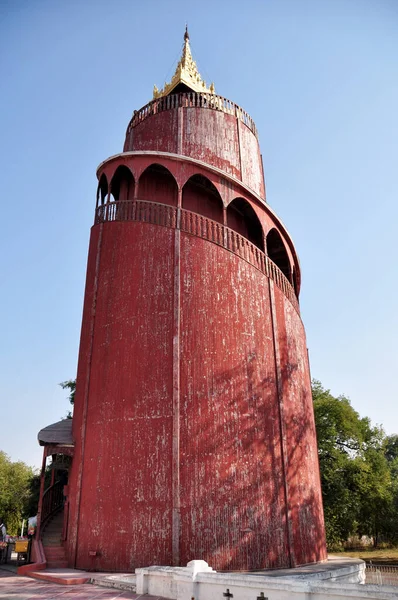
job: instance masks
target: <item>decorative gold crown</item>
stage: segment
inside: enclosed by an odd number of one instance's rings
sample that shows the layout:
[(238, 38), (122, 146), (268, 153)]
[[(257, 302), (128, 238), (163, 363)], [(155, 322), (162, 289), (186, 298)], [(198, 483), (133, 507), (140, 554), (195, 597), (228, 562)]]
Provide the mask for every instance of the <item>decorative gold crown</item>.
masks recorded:
[(184, 37), (184, 45), (181, 58), (178, 64), (170, 83), (165, 83), (163, 89), (159, 90), (155, 84), (153, 91), (153, 98), (155, 99), (167, 95), (173, 91), (180, 83), (184, 84), (195, 92), (201, 92), (213, 94), (215, 93), (215, 88), (213, 82), (208, 89), (206, 83), (201, 77), (198, 71), (197, 66), (192, 57), (189, 41), (188, 27), (186, 26)]

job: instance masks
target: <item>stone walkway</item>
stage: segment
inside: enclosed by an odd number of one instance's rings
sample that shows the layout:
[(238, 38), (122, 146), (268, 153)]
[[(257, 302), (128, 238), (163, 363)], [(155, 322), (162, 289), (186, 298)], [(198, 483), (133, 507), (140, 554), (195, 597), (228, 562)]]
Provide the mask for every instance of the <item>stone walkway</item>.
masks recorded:
[(18, 576), (9, 570), (0, 569), (0, 599), (3, 600), (104, 600), (166, 600), (159, 597), (144, 595), (138, 595), (134, 593), (116, 589), (110, 589), (91, 584), (73, 585), (62, 585), (39, 581), (23, 576)]

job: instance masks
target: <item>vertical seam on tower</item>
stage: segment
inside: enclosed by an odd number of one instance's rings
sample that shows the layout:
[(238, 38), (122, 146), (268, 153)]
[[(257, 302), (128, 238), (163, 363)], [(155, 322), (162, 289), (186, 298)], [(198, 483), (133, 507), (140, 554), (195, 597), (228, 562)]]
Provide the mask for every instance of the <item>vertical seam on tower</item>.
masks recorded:
[(287, 455), (285, 437), (283, 401), (283, 395), (279, 351), (278, 332), (277, 327), (274, 288), (273, 280), (268, 279), (270, 303), (270, 309), (272, 325), (274, 348), (274, 357), (277, 382), (278, 406), (280, 429), (281, 451), (285, 501), (286, 520), (288, 539), (288, 550), (290, 567), (294, 566), (295, 562), (292, 557), (292, 548), (293, 540), (291, 526), (291, 520), (289, 500), (287, 476)]
[(183, 109), (182, 107), (178, 107), (177, 111), (177, 154), (182, 154), (183, 136)]
[(173, 344), (173, 430), (172, 453), (172, 554), (173, 565), (178, 566), (180, 559), (179, 551), (180, 533), (180, 241), (179, 216), (180, 212), (178, 209), (177, 214), (177, 228), (175, 229), (174, 258), (174, 284)]
[(102, 241), (103, 227), (103, 223), (101, 223), (97, 246), (97, 252), (95, 270), (94, 287), (91, 314), (90, 341), (90, 345), (89, 349), (87, 375), (85, 389), (83, 411), (81, 442), (81, 458), (79, 466), (78, 483), (78, 490), (76, 524), (76, 537), (74, 563), (74, 567), (76, 568), (78, 547), (78, 537), (80, 517), (80, 511), (82, 487), (82, 477), (85, 448), (85, 442), (87, 423), (88, 402), (91, 373), (91, 367), (93, 348), (97, 295), (98, 287), (99, 269)]

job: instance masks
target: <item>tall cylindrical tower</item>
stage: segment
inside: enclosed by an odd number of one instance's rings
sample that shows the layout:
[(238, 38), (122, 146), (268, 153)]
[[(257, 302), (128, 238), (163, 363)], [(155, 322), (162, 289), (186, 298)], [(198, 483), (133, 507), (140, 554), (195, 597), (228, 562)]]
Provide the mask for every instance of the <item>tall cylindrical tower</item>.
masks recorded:
[(149, 564), (182, 565), (193, 559), (204, 559), (216, 570), (282, 568), (324, 560), (326, 556), (318, 461), (305, 334), (299, 310), (300, 269), (294, 245), (285, 228), (266, 202), (262, 164), (256, 128), (249, 114), (202, 82), (193, 60), (186, 31), (182, 56), (172, 81), (161, 91), (154, 89), (154, 100), (135, 113), (129, 123), (123, 152), (104, 161), (98, 168), (97, 206), (90, 241), (73, 426), (75, 449), (71, 473), (67, 549), (69, 564), (79, 568), (126, 571)]

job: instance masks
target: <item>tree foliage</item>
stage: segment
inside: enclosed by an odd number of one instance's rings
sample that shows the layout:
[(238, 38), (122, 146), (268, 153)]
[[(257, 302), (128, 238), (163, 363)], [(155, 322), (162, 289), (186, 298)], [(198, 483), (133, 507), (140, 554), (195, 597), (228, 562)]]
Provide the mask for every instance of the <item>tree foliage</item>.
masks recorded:
[[(61, 389), (65, 389), (69, 390), (69, 394), (68, 399), (73, 408), (74, 405), (76, 388), (76, 379), (72, 380), (67, 380), (58, 384), (63, 388)], [(68, 411), (66, 418), (72, 418), (72, 412)]]
[(32, 483), (36, 476), (32, 468), (21, 462), (12, 462), (6, 453), (0, 451), (0, 517), (4, 520), (9, 534), (13, 535), (17, 534), (23, 518), (36, 514), (37, 510), (37, 505), (32, 513), (30, 504), (32, 488)]
[(317, 381), (313, 381), (312, 389), (317, 436), (328, 548), (332, 549), (342, 544), (350, 536), (371, 536), (377, 546), (381, 535), (384, 540), (394, 541), (398, 518), (396, 510), (398, 497), (398, 436), (387, 437), (382, 428), (372, 425), (369, 418), (360, 416), (351, 405), (349, 399), (343, 396), (335, 397)]

